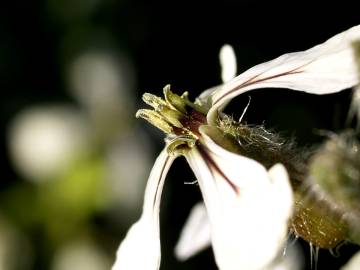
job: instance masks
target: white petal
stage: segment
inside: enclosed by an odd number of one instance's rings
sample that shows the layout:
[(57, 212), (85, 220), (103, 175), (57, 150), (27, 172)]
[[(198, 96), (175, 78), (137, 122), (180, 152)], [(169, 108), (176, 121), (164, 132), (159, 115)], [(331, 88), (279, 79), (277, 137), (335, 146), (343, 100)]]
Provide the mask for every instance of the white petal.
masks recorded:
[(255, 161), (229, 152), (216, 145), (206, 134), (202, 134), (205, 138), (205, 145), (191, 150), (186, 156), (197, 177), (206, 205), (211, 226), (212, 245), (218, 267), (223, 270), (242, 269), (262, 269), (269, 266), (282, 249), (287, 233), (287, 221), (291, 214), (292, 202), (292, 193), (286, 170), (280, 165), (276, 165), (268, 174), (264, 167)]
[(160, 238), (158, 234), (154, 229), (152, 223), (147, 220), (141, 219), (131, 227), (122, 243), (120, 245), (117, 252), (116, 260), (111, 270), (137, 270), (146, 269), (155, 270), (159, 269), (160, 265), (161, 252), (160, 247)]
[(183, 261), (203, 250), (210, 246), (211, 242), (210, 225), (207, 215), (206, 209), (204, 203), (197, 203), (192, 209), (190, 213), (189, 217), (184, 226), (181, 233), (180, 238), (175, 248), (175, 254), (178, 259)]
[(272, 181), (272, 185), (273, 193), (274, 197), (281, 197), (281, 200), (275, 200), (273, 204), (277, 204), (276, 208), (278, 212), (285, 213), (284, 217), (288, 218), (287, 217), (291, 215), (292, 211), (293, 198), (293, 194), (289, 179), (287, 172), (285, 168), (282, 164), (276, 164), (270, 168), (268, 172), (270, 180)]
[(223, 85), (218, 85), (213, 87), (212, 87), (204, 91), (197, 97), (195, 102), (205, 108), (211, 109), (209, 108), (212, 106), (210, 96), (215, 92), (219, 90), (222, 86)]
[(360, 252), (357, 252), (349, 261), (346, 265), (341, 268), (341, 270), (356, 270), (360, 269)]
[(358, 85), (354, 90), (352, 95), (352, 99), (348, 115), (348, 121), (352, 120), (355, 116), (358, 122), (357, 127), (358, 130), (360, 123), (360, 85)]
[(238, 95), (253, 89), (264, 88), (287, 88), (315, 94), (327, 94), (337, 92), (352, 87), (359, 82), (356, 64), (353, 54), (352, 43), (356, 40), (360, 40), (360, 25), (352, 28), (333, 37), (322, 44), (305, 51), (287, 54), (283, 55), (276, 59), (256, 66), (241, 74), (215, 91), (212, 97), (212, 107), (208, 114), (208, 123), (214, 123), (218, 110), (222, 110), (231, 99)]
[(304, 259), (303, 259), (300, 245), (297, 243), (293, 243), (286, 246), (286, 251), (284, 255), (279, 258), (274, 265), (269, 269), (274, 270), (296, 270), (305, 269), (304, 266)]
[(164, 182), (167, 173), (175, 157), (168, 156), (167, 151), (163, 150), (158, 157), (151, 172), (146, 188), (142, 215), (138, 221), (131, 227), (118, 249), (115, 262), (111, 270), (142, 270), (144, 269), (155, 270), (159, 269), (161, 256), (160, 245), (159, 222), (160, 200)]
[(237, 68), (236, 58), (235, 53), (231, 45), (226, 44), (221, 48), (219, 56), (221, 67), (221, 77), (223, 82), (226, 82), (232, 79), (236, 76)]
[[(222, 82), (226, 82), (232, 79), (236, 76), (237, 69), (237, 65), (235, 53), (232, 47), (232, 46), (225, 44), (220, 50), (219, 56), (221, 68), (221, 74)], [(204, 91), (198, 96), (197, 101), (198, 103), (208, 105), (209, 105), (210, 108), (209, 100), (209, 96), (214, 92), (218, 90), (221, 86), (222, 85), (219, 85), (208, 89)]]

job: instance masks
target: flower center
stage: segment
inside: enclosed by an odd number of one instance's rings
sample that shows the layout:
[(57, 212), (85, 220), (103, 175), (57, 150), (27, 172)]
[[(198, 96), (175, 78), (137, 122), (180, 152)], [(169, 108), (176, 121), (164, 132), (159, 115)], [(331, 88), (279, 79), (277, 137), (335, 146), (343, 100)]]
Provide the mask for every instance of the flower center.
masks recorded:
[(166, 141), (169, 154), (182, 154), (195, 145), (200, 136), (199, 127), (207, 123), (206, 117), (207, 109), (202, 105), (198, 103), (193, 103), (188, 100), (188, 92), (185, 92), (180, 96), (171, 92), (170, 85), (164, 86), (164, 99), (163, 99), (152, 94), (146, 93), (143, 96), (143, 101), (152, 107), (154, 110), (144, 109), (139, 109), (135, 116), (142, 118), (161, 130), (167, 135)]

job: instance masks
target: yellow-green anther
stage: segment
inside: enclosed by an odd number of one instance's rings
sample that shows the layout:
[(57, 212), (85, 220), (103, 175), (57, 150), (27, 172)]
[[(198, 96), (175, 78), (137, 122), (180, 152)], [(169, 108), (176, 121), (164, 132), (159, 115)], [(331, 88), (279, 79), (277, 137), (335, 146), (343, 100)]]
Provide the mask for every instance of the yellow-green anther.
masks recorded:
[(145, 109), (141, 109), (137, 111), (136, 116), (138, 118), (142, 118), (149, 122), (151, 124), (163, 131), (163, 132), (167, 134), (171, 134), (173, 131), (173, 129), (170, 124), (166, 121), (165, 120), (161, 114), (152, 110)]
[(183, 126), (179, 120), (182, 116), (182, 114), (181, 113), (166, 106), (162, 106), (159, 110), (158, 112), (164, 117), (166, 121), (170, 123), (172, 125), (179, 128), (183, 128)]
[(160, 107), (168, 106), (166, 102), (166, 101), (161, 98), (149, 93), (144, 93), (142, 97), (143, 101), (147, 104), (154, 108), (157, 112), (158, 111), (162, 108)]
[(207, 114), (208, 110), (208, 108), (203, 106), (204, 105), (201, 105), (197, 103), (193, 103), (189, 101), (186, 103), (195, 110), (204, 114), (205, 115)]
[(172, 93), (170, 89), (170, 85), (166, 85), (163, 90), (165, 99), (167, 102), (169, 104), (175, 109), (185, 114), (186, 112), (186, 105), (188, 105), (186, 101), (188, 99), (185, 99), (176, 94)]
[(179, 128), (182, 128), (183, 126), (179, 120), (182, 116), (182, 113), (177, 110), (177, 109), (172, 107), (169, 103), (161, 98), (149, 93), (144, 93), (143, 98), (144, 102), (153, 107), (155, 111), (162, 115), (164, 119), (165, 120), (172, 125)]

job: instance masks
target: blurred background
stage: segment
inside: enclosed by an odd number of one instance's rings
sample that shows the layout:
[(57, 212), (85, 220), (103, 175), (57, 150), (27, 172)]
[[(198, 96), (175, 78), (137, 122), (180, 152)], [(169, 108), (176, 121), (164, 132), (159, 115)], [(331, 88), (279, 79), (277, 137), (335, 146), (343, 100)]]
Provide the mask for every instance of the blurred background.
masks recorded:
[[(174, 91), (179, 94), (188, 89), (192, 100), (205, 89), (220, 83), (219, 50), (224, 43), (233, 45), (237, 55), (238, 72), (287, 52), (307, 49), (360, 22), (358, 9), (347, 1), (318, 3), (317, 8), (311, 1), (209, 1), (202, 4), (189, 1), (101, 0), (51, 0), (25, 1), (15, 0), (2, 3), (0, 9), (0, 126), (1, 171), (0, 186), (0, 270), (64, 270), (73, 269), (100, 270), (111, 269), (117, 247), (129, 227), (140, 215), (143, 193), (148, 174), (156, 157), (163, 145), (163, 136), (159, 131), (134, 117), (136, 110), (144, 106), (141, 102), (141, 94), (145, 91), (160, 95), (164, 86), (170, 82)], [(270, 91), (255, 91), (251, 93), (252, 100), (245, 121), (264, 125), (288, 136), (295, 136), (301, 147), (316, 144), (324, 140), (313, 129), (343, 130), (350, 99), (350, 90), (320, 98), (300, 93), (274, 89)], [(192, 205), (201, 199), (197, 185), (183, 185), (195, 179), (184, 161), (179, 159), (170, 171), (163, 195), (161, 222), (163, 249), (162, 269), (215, 269), (210, 248), (187, 262), (177, 262), (173, 255), (173, 248)], [(320, 251), (318, 269), (330, 261), (337, 270), (357, 248), (351, 245), (346, 245), (340, 249), (340, 258), (335, 258), (326, 251)], [(238, 118), (249, 99), (247, 95), (237, 99), (227, 110)], [(310, 252), (306, 244), (302, 243), (305, 259)]]

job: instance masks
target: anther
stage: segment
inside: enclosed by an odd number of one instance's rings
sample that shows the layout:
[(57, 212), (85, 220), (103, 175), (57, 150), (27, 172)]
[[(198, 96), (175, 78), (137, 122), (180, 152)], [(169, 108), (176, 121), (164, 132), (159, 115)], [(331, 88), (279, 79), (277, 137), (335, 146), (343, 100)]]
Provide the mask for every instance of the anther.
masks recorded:
[(163, 131), (164, 133), (169, 134), (173, 133), (173, 129), (171, 125), (167, 122), (166, 122), (161, 114), (152, 110), (145, 109), (141, 109), (137, 111), (136, 116), (138, 118), (142, 118), (149, 122), (151, 124)]

